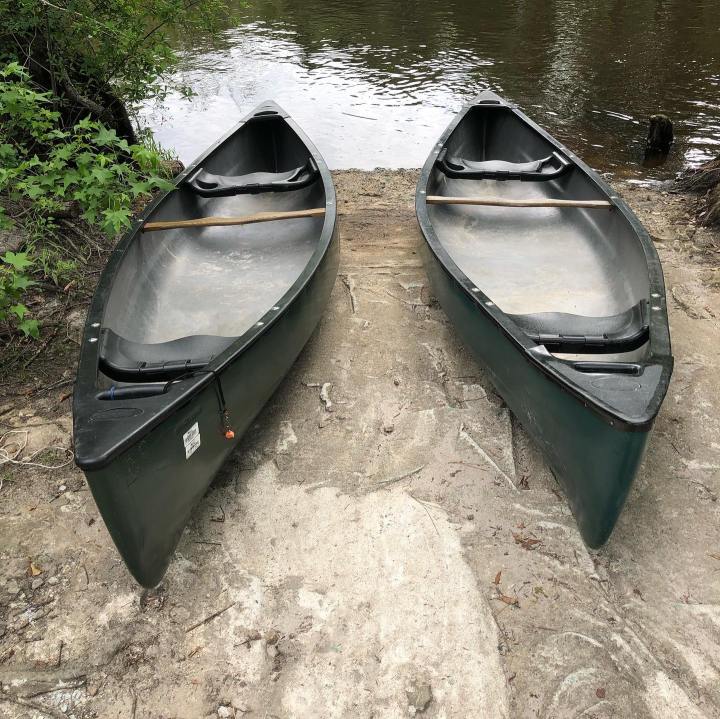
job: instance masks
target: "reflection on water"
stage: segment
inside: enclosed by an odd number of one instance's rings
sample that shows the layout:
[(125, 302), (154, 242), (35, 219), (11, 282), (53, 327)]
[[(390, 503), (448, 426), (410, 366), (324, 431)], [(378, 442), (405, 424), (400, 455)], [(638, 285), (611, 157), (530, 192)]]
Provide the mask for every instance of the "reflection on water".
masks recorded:
[[(275, 98), (303, 126), (333, 168), (419, 167), (434, 140), (461, 105), (482, 89), (490, 87), (512, 100), (597, 169), (635, 177), (667, 177), (683, 167), (720, 154), (720, 0), (594, 0), (450, 0), (434, 4), (419, 1), (367, 0), (355, 4), (330, 0), (247, 0), (231, 27), (217, 37), (182, 44), (184, 61), (178, 78), (197, 93), (191, 102), (172, 94), (159, 106), (143, 107), (143, 114), (162, 144), (174, 148), (187, 163), (262, 99)], [(655, 112), (667, 112), (675, 122), (676, 142), (666, 163), (653, 167), (641, 166), (647, 118)]]

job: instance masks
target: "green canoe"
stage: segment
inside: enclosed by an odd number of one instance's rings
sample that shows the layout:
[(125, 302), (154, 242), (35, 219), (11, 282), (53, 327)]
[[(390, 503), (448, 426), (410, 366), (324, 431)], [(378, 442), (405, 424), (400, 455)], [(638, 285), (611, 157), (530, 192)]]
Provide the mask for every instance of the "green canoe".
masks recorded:
[(459, 333), (484, 368), (513, 413), (538, 444), (566, 494), (586, 544), (594, 548), (603, 544), (612, 532), (643, 457), (649, 434), (666, 392), (673, 367), (662, 268), (649, 236), (630, 209), (596, 173), (513, 106), (492, 92), (485, 92), (459, 113), (436, 144), (425, 165), (416, 192), (416, 213), (425, 240), (427, 269), (435, 294)]
[[(326, 164), (304, 134), (279, 106), (271, 102), (261, 105), (178, 176), (175, 189), (152, 204), (115, 250), (99, 282), (86, 323), (74, 398), (74, 435), (77, 463), (84, 471), (98, 507), (118, 549), (135, 579), (150, 588), (162, 579), (190, 515), (229, 454), (288, 371), (320, 320), (336, 277), (339, 257), (334, 188)], [(176, 225), (172, 230), (156, 223)]]

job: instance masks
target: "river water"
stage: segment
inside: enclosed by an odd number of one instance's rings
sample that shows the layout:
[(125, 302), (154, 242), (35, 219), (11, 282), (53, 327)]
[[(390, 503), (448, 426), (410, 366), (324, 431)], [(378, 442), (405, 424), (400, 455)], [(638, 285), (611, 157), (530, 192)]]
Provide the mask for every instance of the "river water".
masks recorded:
[[(446, 0), (440, 3), (394, 0), (366, 0), (358, 3), (334, 0), (247, 0), (242, 6), (232, 7), (226, 29), (212, 38), (201, 37), (178, 44), (183, 60), (173, 80), (189, 86), (195, 94), (190, 100), (173, 91), (160, 103), (147, 104), (140, 112), (162, 145), (171, 148), (187, 163), (263, 99), (274, 98), (298, 121), (318, 147), (331, 168), (420, 167), (434, 141), (457, 110), (480, 90), (490, 87), (512, 101), (597, 169), (613, 175), (646, 180), (671, 178), (681, 168), (720, 155), (720, 0), (487, 0)], [(642, 163), (648, 116), (657, 112), (666, 112), (675, 124), (676, 141), (666, 162), (651, 168)]]

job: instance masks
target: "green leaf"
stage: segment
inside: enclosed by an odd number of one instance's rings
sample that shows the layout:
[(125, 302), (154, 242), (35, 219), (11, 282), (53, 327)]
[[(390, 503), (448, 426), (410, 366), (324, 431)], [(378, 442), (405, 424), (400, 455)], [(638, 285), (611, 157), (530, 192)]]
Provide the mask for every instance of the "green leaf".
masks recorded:
[(1, 258), (4, 262), (10, 265), (17, 270), (22, 270), (28, 267), (32, 266), (33, 262), (28, 259), (27, 253), (22, 252), (18, 253), (7, 251)]
[(0, 161), (4, 164), (9, 164), (15, 162), (17, 158), (17, 154), (16, 150), (14, 146), (8, 143), (2, 143), (0, 146)]
[(29, 319), (21, 321), (18, 325), (18, 329), (23, 332), (25, 336), (31, 336), (36, 339), (39, 338), (39, 325), (37, 320)]
[(8, 308), (10, 312), (16, 315), (21, 322), (28, 311), (24, 305), (20, 304), (16, 304)]
[(112, 179), (114, 175), (112, 171), (108, 169), (101, 167), (95, 166), (91, 172), (91, 176), (97, 181), (101, 183), (106, 183)]
[(101, 126), (96, 134), (92, 137), (92, 141), (96, 144), (102, 146), (111, 145), (115, 145), (119, 139), (115, 130), (113, 129), (108, 129), (103, 126)]
[(120, 210), (106, 210), (102, 213), (104, 218), (103, 227), (105, 231), (115, 235), (123, 228), (131, 226), (130, 216), (130, 212), (127, 208)]
[(35, 284), (37, 284), (25, 275), (19, 274), (13, 274), (11, 283), (10, 288), (17, 290), (24, 290)]

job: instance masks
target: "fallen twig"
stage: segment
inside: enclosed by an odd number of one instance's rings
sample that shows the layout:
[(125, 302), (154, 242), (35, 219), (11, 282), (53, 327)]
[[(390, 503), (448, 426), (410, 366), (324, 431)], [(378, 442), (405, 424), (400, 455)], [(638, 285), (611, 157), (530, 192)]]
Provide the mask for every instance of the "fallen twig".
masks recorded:
[(210, 622), (224, 613), (236, 605), (237, 604), (236, 600), (222, 609), (217, 611), (205, 618), (199, 622), (186, 629), (186, 633), (190, 633), (192, 631)]
[(435, 530), (437, 535), (440, 536), (439, 530), (438, 530), (435, 522), (425, 504), (422, 500), (420, 500), (410, 493), (407, 494), (422, 507), (426, 513), (430, 520)]
[(350, 297), (352, 313), (355, 314), (357, 310), (357, 300), (355, 294), (354, 295), (355, 284), (354, 280), (350, 276), (346, 274), (340, 275), (342, 281), (344, 285), (347, 289)]
[(81, 676), (76, 679), (66, 682), (60, 682), (58, 685), (37, 691), (30, 694), (23, 695), (24, 697), (30, 699), (55, 692), (76, 689), (85, 686), (87, 680), (85, 676)]
[(33, 390), (28, 396), (35, 396), (40, 395), (52, 390), (71, 384), (75, 382), (75, 378), (68, 379), (64, 379), (47, 386)]
[(420, 472), (427, 465), (423, 464), (424, 465), (419, 466), (414, 469), (407, 472), (401, 475), (385, 480), (381, 480), (376, 483), (378, 486), (383, 485), (387, 485), (395, 483), (412, 476)]
[(505, 479), (508, 484), (514, 491), (518, 492), (520, 491), (513, 481), (499, 466), (491, 457), (469, 434), (465, 429), (465, 425), (461, 423), (459, 431), (459, 436), (463, 439), (500, 475)]
[(50, 343), (57, 335), (59, 327), (59, 323), (55, 328), (51, 334), (41, 345), (38, 349), (23, 365), (23, 369), (27, 369), (32, 363), (41, 353), (45, 351), (47, 347)]

